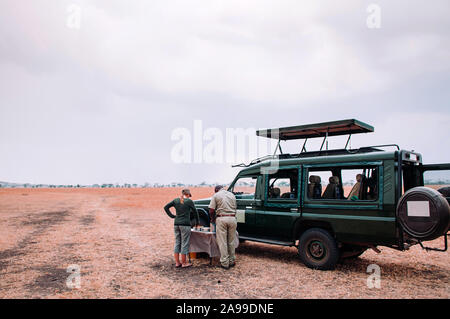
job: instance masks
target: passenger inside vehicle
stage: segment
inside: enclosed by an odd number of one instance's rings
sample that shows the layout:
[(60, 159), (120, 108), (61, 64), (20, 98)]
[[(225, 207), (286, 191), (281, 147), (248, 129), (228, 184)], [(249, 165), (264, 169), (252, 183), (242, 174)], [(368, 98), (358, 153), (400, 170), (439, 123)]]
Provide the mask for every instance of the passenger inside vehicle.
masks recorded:
[(361, 200), (363, 199), (362, 195), (363, 191), (363, 184), (366, 178), (365, 177), (363, 174), (357, 174), (356, 177), (356, 181), (357, 181), (350, 192), (347, 198), (349, 200)]
[(280, 198), (281, 191), (280, 188), (276, 187), (272, 187), (270, 188), (269, 189), (269, 193), (268, 191), (269, 198)]
[(321, 180), (320, 176), (315, 175), (311, 175), (309, 178), (308, 191), (308, 197), (314, 199), (319, 199), (321, 198), (322, 190)]
[(329, 179), (329, 183), (326, 188), (324, 193), (322, 196), (323, 199), (341, 199), (341, 193), (339, 183), (339, 177), (335, 176), (331, 176)]

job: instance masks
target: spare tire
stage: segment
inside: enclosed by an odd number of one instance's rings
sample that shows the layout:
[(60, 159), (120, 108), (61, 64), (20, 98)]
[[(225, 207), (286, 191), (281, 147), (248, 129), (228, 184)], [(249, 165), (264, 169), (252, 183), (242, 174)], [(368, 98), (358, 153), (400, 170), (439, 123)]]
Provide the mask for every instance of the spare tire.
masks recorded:
[(450, 225), (450, 206), (446, 199), (436, 190), (426, 187), (416, 187), (407, 191), (401, 198), (397, 206), (397, 218), (404, 231), (411, 237), (421, 240), (432, 240), (446, 234)]

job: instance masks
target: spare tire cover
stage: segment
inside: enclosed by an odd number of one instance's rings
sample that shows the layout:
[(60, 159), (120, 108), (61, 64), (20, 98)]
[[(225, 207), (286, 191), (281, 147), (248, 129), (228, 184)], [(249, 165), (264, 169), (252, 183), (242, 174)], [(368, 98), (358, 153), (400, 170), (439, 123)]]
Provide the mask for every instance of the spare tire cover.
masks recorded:
[(446, 199), (436, 190), (426, 187), (416, 187), (407, 191), (401, 198), (397, 206), (397, 218), (404, 231), (411, 237), (421, 240), (431, 240), (445, 234), (449, 230), (450, 216), (450, 206)]

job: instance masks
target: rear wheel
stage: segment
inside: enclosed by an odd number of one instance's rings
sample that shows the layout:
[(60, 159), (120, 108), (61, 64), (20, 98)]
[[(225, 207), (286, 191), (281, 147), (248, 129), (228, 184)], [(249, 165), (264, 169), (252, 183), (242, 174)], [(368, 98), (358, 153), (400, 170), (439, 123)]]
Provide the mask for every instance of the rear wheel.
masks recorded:
[(334, 269), (339, 257), (339, 250), (335, 240), (328, 231), (318, 228), (313, 228), (304, 232), (300, 239), (298, 249), (300, 259), (307, 267), (322, 270), (329, 270)]

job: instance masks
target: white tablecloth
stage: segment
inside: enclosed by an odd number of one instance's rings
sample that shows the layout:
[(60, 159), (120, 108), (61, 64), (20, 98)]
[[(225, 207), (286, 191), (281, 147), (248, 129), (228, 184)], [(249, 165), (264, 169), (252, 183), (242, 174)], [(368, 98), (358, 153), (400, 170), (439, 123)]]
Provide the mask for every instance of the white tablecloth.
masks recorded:
[[(198, 230), (192, 229), (190, 239), (190, 252), (206, 252), (211, 257), (216, 257), (220, 256), (220, 252), (216, 240), (215, 232), (203, 232)], [(238, 233), (236, 230), (236, 234), (234, 242), (235, 249), (239, 246), (239, 240)]]

